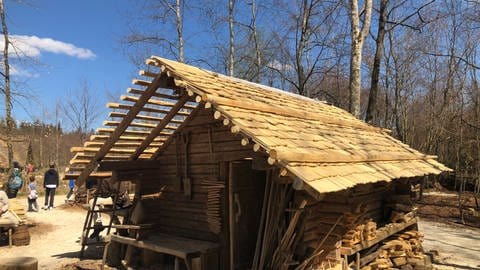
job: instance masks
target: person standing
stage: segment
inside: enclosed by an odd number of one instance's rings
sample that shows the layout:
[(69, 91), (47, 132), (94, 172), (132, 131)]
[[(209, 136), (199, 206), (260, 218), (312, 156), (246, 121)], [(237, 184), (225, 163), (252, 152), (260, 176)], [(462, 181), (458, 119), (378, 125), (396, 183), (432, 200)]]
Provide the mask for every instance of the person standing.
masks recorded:
[(75, 181), (74, 179), (70, 179), (69, 182), (69, 192), (67, 193), (65, 202), (68, 203), (70, 201), (70, 197), (73, 195), (75, 186)]
[(21, 171), (22, 169), (17, 161), (13, 161), (13, 168), (10, 175), (9, 179), (7, 183), (7, 192), (8, 198), (16, 198), (18, 191), (23, 185), (23, 180)]
[(28, 191), (28, 211), (33, 211), (38, 212), (38, 208), (37, 199), (38, 196), (37, 191), (37, 183), (35, 180), (35, 175), (31, 175), (29, 178)]
[(43, 209), (48, 210), (49, 210), (53, 209), (54, 205), (54, 201), (55, 191), (57, 187), (59, 184), (59, 177), (58, 173), (55, 168), (55, 163), (51, 162), (49, 165), (49, 170), (46, 171), (44, 177), (44, 183), (43, 185), (45, 189), (45, 203)]

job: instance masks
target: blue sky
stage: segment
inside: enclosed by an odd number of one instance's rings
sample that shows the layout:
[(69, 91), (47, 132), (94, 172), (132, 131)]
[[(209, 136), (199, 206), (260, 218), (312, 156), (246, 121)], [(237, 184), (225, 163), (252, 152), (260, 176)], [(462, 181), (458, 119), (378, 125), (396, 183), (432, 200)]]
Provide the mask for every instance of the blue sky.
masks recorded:
[[(106, 92), (117, 93), (124, 92), (137, 71), (124, 54), (119, 41), (122, 36), (126, 25), (122, 15), (127, 8), (128, 1), (102, 0), (63, 1), (57, 0), (43, 0), (19, 4), (12, 1), (6, 1), (7, 22), (10, 34), (17, 42), (22, 49), (23, 55), (30, 56), (25, 64), (15, 64), (19, 59), (14, 60), (14, 80), (23, 83), (16, 85), (18, 91), (27, 92), (36, 96), (32, 103), (22, 99), (14, 104), (14, 117), (18, 120), (32, 121), (36, 118), (52, 119), (53, 106), (57, 100), (61, 101), (67, 94), (80, 88), (82, 80), (88, 82), (91, 89), (96, 91), (99, 103), (103, 106), (107, 101)], [(5, 110), (2, 101), (1, 110)], [(21, 56), (24, 60), (28, 58)]]

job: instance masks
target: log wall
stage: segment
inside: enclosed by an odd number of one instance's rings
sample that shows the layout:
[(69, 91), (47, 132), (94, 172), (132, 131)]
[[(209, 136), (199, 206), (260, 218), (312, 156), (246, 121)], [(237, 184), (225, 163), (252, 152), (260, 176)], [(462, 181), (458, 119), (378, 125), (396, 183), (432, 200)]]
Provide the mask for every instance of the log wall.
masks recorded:
[(175, 139), (162, 153), (158, 160), (159, 168), (149, 170), (141, 169), (122, 172), (121, 178), (141, 178), (139, 190), (141, 195), (160, 193), (156, 198), (141, 200), (145, 213), (145, 219), (141, 222), (158, 224), (156, 229), (162, 232), (182, 237), (218, 242), (224, 242), (224, 228), (228, 219), (224, 203), (228, 174), (228, 161), (255, 156), (251, 145), (245, 146), (240, 145), (242, 137), (231, 133), (229, 127), (224, 126), (221, 122), (214, 119), (212, 110), (201, 110), (182, 131), (182, 134), (189, 133), (188, 154), (188, 176), (191, 180), (191, 196), (185, 195), (184, 190), (181, 183), (185, 173), (185, 148), (182, 138)]

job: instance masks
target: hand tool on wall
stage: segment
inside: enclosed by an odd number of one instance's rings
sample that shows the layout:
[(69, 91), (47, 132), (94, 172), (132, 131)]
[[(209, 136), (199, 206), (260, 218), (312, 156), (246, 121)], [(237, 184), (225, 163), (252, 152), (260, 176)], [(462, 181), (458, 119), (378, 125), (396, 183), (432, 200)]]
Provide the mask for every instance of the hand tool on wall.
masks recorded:
[(184, 169), (184, 173), (183, 184), (184, 192), (185, 196), (191, 197), (192, 190), (191, 189), (191, 180), (188, 175), (188, 155), (189, 137), (189, 133), (185, 133), (183, 136), (185, 160)]

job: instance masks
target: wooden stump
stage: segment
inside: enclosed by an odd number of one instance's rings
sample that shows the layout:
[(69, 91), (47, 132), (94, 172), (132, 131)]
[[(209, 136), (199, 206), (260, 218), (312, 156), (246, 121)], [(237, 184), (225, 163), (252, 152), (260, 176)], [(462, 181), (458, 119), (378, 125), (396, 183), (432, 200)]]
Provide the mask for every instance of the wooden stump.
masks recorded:
[(1, 260), (0, 261), (0, 270), (37, 270), (38, 268), (38, 261), (36, 258), (32, 257), (16, 257), (12, 258), (5, 258)]
[(12, 238), (13, 245), (18, 246), (25, 245), (29, 245), (30, 241), (30, 236), (27, 225), (21, 225), (15, 228), (14, 227)]

